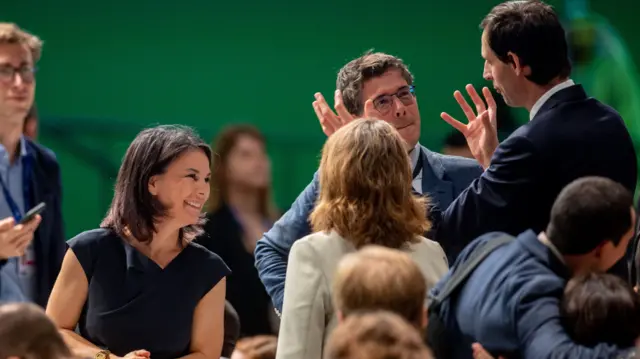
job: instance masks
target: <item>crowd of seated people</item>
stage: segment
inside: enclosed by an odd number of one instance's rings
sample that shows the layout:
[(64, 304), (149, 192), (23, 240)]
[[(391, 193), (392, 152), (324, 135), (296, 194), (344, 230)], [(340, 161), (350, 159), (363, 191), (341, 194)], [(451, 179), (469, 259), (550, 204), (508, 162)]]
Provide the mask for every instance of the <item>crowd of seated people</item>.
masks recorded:
[[(636, 152), (620, 114), (591, 97), (572, 79), (565, 32), (554, 9), (539, 0), (518, 0), (496, 5), (482, 21), (480, 38), (484, 77), (496, 89), (466, 87), (472, 106), (458, 90), (453, 95), (468, 121), (460, 122), (444, 111), (440, 117), (460, 133), (454, 145), (464, 148), (464, 156), (439, 154), (419, 143), (421, 122), (414, 76), (400, 57), (370, 51), (344, 65), (338, 73), (332, 108), (320, 92), (311, 103), (326, 138), (318, 171), (287, 212), (280, 216), (271, 198), (271, 173), (265, 138), (253, 125), (228, 125), (209, 146), (191, 127), (166, 124), (144, 129), (133, 139), (122, 160), (108, 213), (95, 229), (64, 237), (60, 204), (60, 170), (52, 151), (36, 143), (35, 66), (41, 55), (42, 40), (12, 24), (0, 25), (0, 359), (351, 359), (632, 358), (640, 354), (640, 298), (634, 278), (638, 223), (633, 198), (637, 180)], [(526, 108), (531, 120), (499, 142), (497, 105)], [(42, 202), (44, 210), (28, 215), (28, 210)]]

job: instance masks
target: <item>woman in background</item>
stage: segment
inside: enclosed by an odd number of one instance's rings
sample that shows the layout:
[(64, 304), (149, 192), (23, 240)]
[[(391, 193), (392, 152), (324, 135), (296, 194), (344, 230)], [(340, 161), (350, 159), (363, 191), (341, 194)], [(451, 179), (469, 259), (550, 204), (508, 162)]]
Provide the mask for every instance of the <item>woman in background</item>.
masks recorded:
[(427, 206), (426, 199), (412, 195), (412, 173), (410, 161), (403, 141), (394, 127), (384, 121), (371, 119), (360, 119), (347, 124), (329, 137), (323, 148), (319, 172), (320, 188), (317, 204), (310, 216), (313, 233), (295, 242), (292, 247), (287, 268), (281, 326), (279, 335), (277, 359), (321, 359), (326, 340), (337, 323), (337, 313), (333, 305), (331, 287), (339, 262), (346, 254), (351, 253), (367, 245), (373, 244), (404, 251), (415, 261), (424, 277), (426, 288), (430, 289), (448, 270), (448, 264), (444, 252), (438, 243), (421, 237), (432, 225), (426, 218)]
[(271, 305), (271, 301), (258, 275), (253, 254), (256, 243), (271, 226), (277, 218), (275, 207), (271, 201), (271, 180), (270, 163), (266, 151), (264, 137), (256, 128), (248, 125), (233, 125), (224, 128), (214, 142), (214, 158), (212, 166), (211, 195), (206, 208), (208, 221), (205, 225), (205, 235), (198, 238), (198, 242), (221, 257), (233, 272), (227, 279), (227, 299), (236, 310), (240, 319), (240, 337), (277, 333), (277, 319)]
[(129, 359), (219, 359), (223, 342), (225, 295), (225, 278), (230, 271), (219, 257), (191, 241), (201, 233), (201, 210), (209, 195), (211, 149), (188, 128), (176, 126), (160, 126), (142, 131), (129, 146), (118, 174), (113, 202), (100, 228), (83, 232), (71, 240), (47, 307), (47, 313), (55, 323), (74, 354), (82, 358), (113, 359), (123, 357)]

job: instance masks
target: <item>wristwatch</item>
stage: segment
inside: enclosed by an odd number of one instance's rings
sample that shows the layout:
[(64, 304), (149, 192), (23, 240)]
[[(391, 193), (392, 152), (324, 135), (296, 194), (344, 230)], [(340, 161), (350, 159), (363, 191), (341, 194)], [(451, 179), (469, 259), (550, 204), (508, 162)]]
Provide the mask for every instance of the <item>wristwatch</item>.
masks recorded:
[(106, 350), (102, 350), (95, 354), (95, 356), (94, 359), (109, 359), (110, 357), (110, 351)]

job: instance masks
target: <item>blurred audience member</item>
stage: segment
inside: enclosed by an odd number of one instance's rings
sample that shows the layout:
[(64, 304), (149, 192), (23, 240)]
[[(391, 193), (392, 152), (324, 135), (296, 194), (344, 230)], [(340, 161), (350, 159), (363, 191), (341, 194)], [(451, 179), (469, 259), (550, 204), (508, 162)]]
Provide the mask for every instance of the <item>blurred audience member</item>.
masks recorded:
[(225, 302), (224, 321), (224, 337), (222, 350), (221, 355), (222, 358), (230, 358), (236, 346), (240, 333), (240, 323), (238, 315), (236, 311), (230, 303), (227, 301)]
[(372, 119), (360, 119), (347, 124), (329, 137), (323, 148), (319, 172), (320, 190), (317, 204), (310, 217), (313, 233), (295, 242), (292, 247), (287, 268), (281, 328), (279, 334), (278, 359), (310, 359), (321, 358), (325, 340), (338, 322), (331, 298), (331, 285), (339, 262), (344, 256), (370, 244), (375, 244), (404, 251), (410, 255), (419, 265), (428, 287), (434, 285), (448, 270), (447, 258), (439, 244), (421, 236), (432, 226), (427, 218), (427, 199), (412, 194), (412, 173), (410, 160), (403, 141), (395, 128), (385, 121)]
[(21, 303), (19, 304), (8, 304), (0, 306), (0, 359), (68, 359), (72, 357), (71, 352), (62, 339), (55, 326), (40, 307), (33, 304)]
[[(595, 346), (582, 345), (572, 339), (570, 331), (563, 327), (560, 317), (563, 293), (567, 283), (572, 277), (594, 272), (605, 272), (625, 254), (626, 247), (634, 233), (636, 217), (631, 194), (623, 185), (602, 177), (585, 177), (572, 182), (562, 190), (553, 205), (549, 223), (545, 231), (537, 233), (529, 229), (493, 251), (473, 269), (471, 273), (450, 296), (442, 297), (453, 276), (467, 270), (469, 263), (474, 263), (473, 256), (486, 245), (505, 237), (505, 233), (493, 232), (481, 236), (466, 247), (443, 280), (430, 292), (429, 343), (436, 356), (442, 353), (452, 358), (469, 358), (472, 353), (472, 345), (476, 340), (495, 356), (502, 355), (508, 358), (613, 358), (625, 354), (627, 349), (600, 342)], [(577, 294), (569, 292), (569, 297), (586, 293)]]
[(19, 222), (27, 211), (41, 202), (45, 203), (46, 209), (33, 225), (23, 227), (29, 230), (27, 245), (15, 257), (0, 257), (0, 301), (29, 301), (45, 306), (59, 271), (66, 248), (66, 240), (63, 229), (61, 202), (61, 188), (60, 169), (54, 154), (48, 149), (34, 142), (23, 134), (25, 118), (33, 105), (35, 93), (35, 66), (41, 55), (42, 43), (39, 38), (22, 30), (18, 26), (8, 23), (0, 23), (0, 185), (2, 192), (0, 199), (0, 218), (13, 217), (15, 224)]
[(24, 121), (23, 130), (23, 134), (34, 142), (37, 141), (38, 133), (38, 125), (39, 121), (37, 109), (35, 103), (31, 108), (26, 117)]
[(623, 348), (633, 347), (640, 338), (640, 297), (631, 286), (621, 279), (610, 274), (592, 273), (587, 274), (573, 278), (567, 284), (561, 304), (561, 318), (572, 339), (583, 345), (592, 347), (600, 343), (608, 343)]
[(220, 256), (230, 268), (232, 272), (227, 279), (227, 299), (239, 314), (241, 337), (276, 333), (278, 324), (270, 299), (258, 275), (253, 254), (256, 243), (263, 233), (270, 228), (277, 215), (271, 199), (271, 183), (270, 162), (265, 149), (265, 139), (257, 128), (247, 125), (233, 125), (224, 128), (214, 142), (214, 159), (212, 165), (211, 194), (206, 207), (208, 221), (205, 225), (205, 234), (197, 239), (199, 243)]
[[(561, 302), (560, 315), (563, 325), (573, 340), (580, 344), (592, 347), (602, 342), (625, 348), (634, 347), (640, 338), (640, 296), (625, 282), (618, 277), (610, 274), (596, 273), (591, 272), (576, 277), (570, 280), (565, 288), (564, 295)], [(474, 344), (474, 359), (494, 359), (480, 344)]]
[(474, 158), (471, 152), (467, 143), (466, 139), (462, 133), (456, 130), (454, 130), (449, 133), (445, 139), (444, 145), (442, 151), (443, 154), (454, 156), (458, 156), (472, 159)]
[(370, 245), (354, 253), (348, 254), (340, 261), (334, 277), (332, 291), (335, 309), (339, 320), (343, 320), (354, 312), (363, 311), (386, 310), (399, 315), (420, 330), (426, 328), (426, 296), (428, 288), (420, 266), (407, 254), (396, 250), (380, 246)]
[(266, 335), (257, 336), (244, 338), (239, 341), (231, 359), (275, 359), (276, 357), (277, 338), (274, 336)]
[(381, 312), (357, 313), (351, 315), (333, 331), (329, 338), (325, 351), (324, 359), (431, 359), (431, 354), (423, 342), (417, 330), (395, 313), (379, 311)]
[(116, 182), (113, 202), (100, 228), (83, 232), (72, 239), (46, 311), (59, 327), (63, 336), (76, 355), (90, 357), (139, 359), (144, 358), (173, 359), (192, 354), (199, 358), (220, 359), (223, 342), (225, 298), (225, 278), (230, 271), (219, 257), (191, 240), (202, 232), (202, 208), (208, 197), (211, 153), (210, 148), (190, 129), (178, 126), (160, 126), (142, 131), (133, 141), (125, 154)]

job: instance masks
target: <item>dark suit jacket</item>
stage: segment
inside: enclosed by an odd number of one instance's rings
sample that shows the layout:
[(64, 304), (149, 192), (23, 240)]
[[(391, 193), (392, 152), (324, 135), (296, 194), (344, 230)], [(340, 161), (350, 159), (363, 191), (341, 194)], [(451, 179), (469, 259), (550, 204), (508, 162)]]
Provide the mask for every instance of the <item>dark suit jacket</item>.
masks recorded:
[(242, 236), (244, 232), (242, 226), (235, 217), (228, 205), (224, 204), (217, 211), (207, 214), (207, 222), (204, 227), (205, 233), (196, 239), (196, 242), (202, 245), (222, 258), (232, 272), (227, 278), (226, 291), (226, 298), (236, 311), (239, 318), (240, 337), (275, 334), (270, 323), (270, 316), (272, 312), (270, 299), (261, 282), (254, 264), (254, 256), (245, 249)]
[(548, 223), (553, 202), (563, 187), (578, 178), (585, 176), (600, 176), (609, 178), (622, 184), (633, 193), (635, 189), (637, 172), (636, 155), (631, 138), (623, 121), (616, 111), (594, 99), (588, 98), (581, 85), (574, 85), (558, 92), (545, 102), (532, 121), (522, 126), (498, 146), (492, 158), (489, 168), (444, 211), (435, 232), (435, 240), (454, 246), (449, 251), (459, 251), (473, 239), (487, 232), (500, 231), (515, 235), (529, 229), (539, 232), (545, 229)]
[[(319, 188), (318, 176), (316, 172), (313, 180), (298, 197), (290, 208), (258, 242), (255, 251), (256, 265), (261, 279), (277, 310), (281, 310), (283, 297), (288, 255), (294, 242), (310, 233), (308, 218), (314, 207)], [(441, 209), (445, 208), (476, 178), (482, 173), (482, 169), (476, 161), (460, 157), (439, 154), (422, 147), (423, 164), (422, 181), (424, 194), (431, 197), (433, 207), (432, 211), (437, 214)], [(448, 256), (447, 246), (440, 242)]]
[[(629, 349), (619, 348), (610, 345), (600, 344), (592, 348), (579, 345), (573, 342), (563, 327), (560, 318), (560, 304), (566, 283), (570, 276), (568, 269), (537, 237), (535, 232), (528, 230), (519, 235), (515, 240), (496, 249), (475, 269), (457, 292), (442, 302), (440, 316), (443, 320), (448, 340), (455, 344), (453, 359), (466, 359), (472, 357), (471, 344), (478, 341), (496, 358), (500, 355), (510, 358), (535, 359), (558, 358), (573, 359), (606, 358), (617, 358)], [(453, 265), (451, 271), (431, 290), (430, 297), (436, 296), (450, 277), (451, 273), (465, 263), (476, 247), (504, 234), (494, 232), (483, 235), (466, 247)]]
[[(47, 207), (41, 215), (42, 221), (34, 234), (33, 240), (36, 259), (36, 269), (37, 293), (36, 304), (45, 307), (58, 274), (67, 248), (61, 209), (62, 192), (61, 187), (60, 168), (53, 152), (42, 146), (27, 139), (28, 152), (34, 155), (33, 173), (31, 180), (30, 203), (34, 205), (44, 201)], [(0, 267), (4, 265), (7, 261), (0, 261)]]

